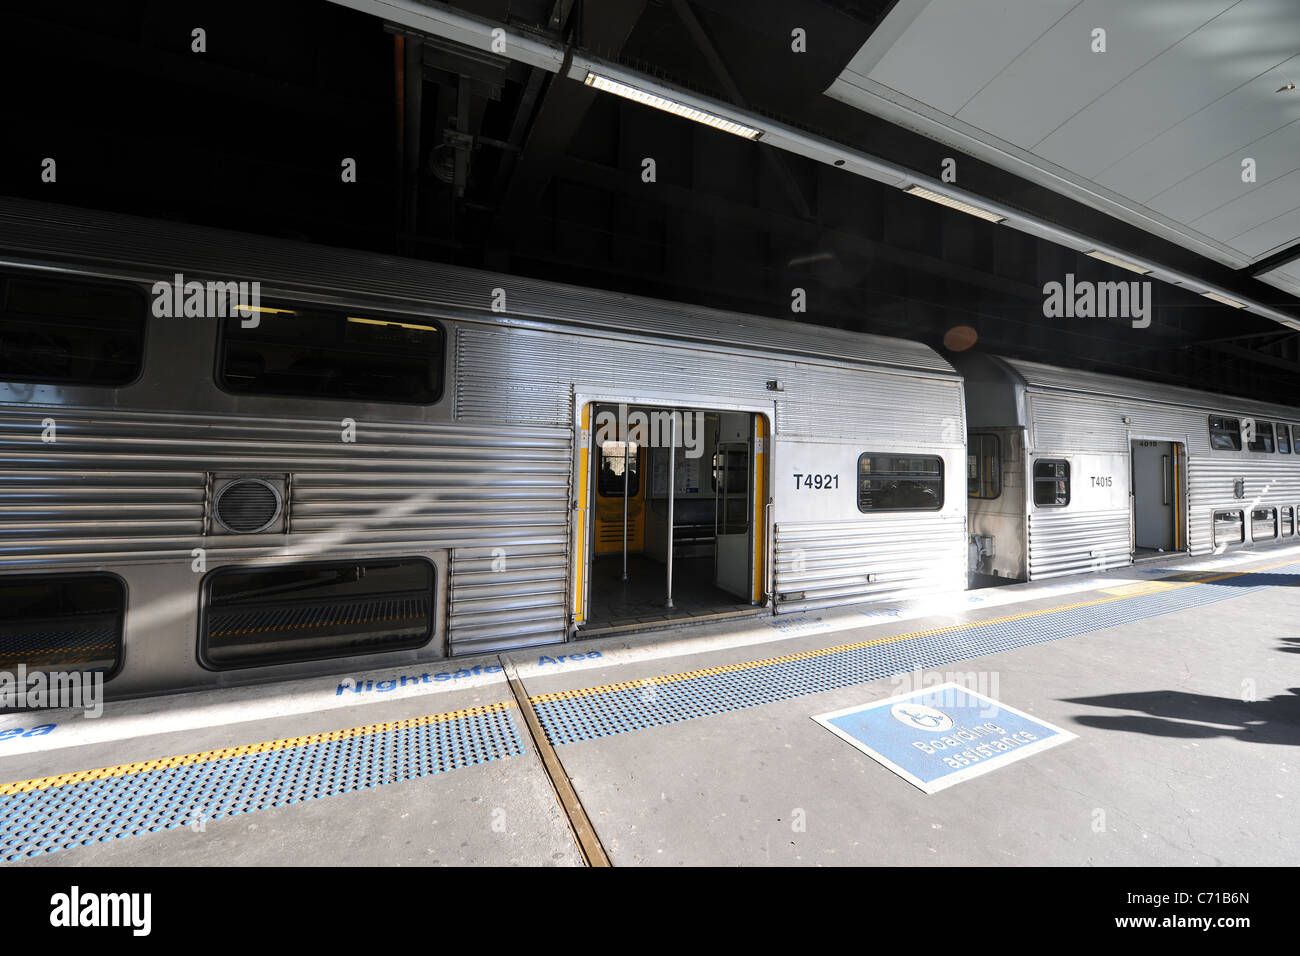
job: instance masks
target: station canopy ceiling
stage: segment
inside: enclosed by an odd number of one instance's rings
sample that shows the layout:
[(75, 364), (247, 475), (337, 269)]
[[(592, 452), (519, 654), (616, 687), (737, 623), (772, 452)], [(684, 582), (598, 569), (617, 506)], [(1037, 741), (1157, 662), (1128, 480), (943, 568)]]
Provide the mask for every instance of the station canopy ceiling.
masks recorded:
[[(364, 248), (923, 341), (940, 350), (974, 349), (1300, 405), (1300, 88), (1300, 5), (1294, 0), (342, 0), (184, 0), (67, 1), (0, 10), (0, 77), (16, 95), (5, 102), (7, 151), (0, 155), (0, 193)], [(1152, 282), (1149, 323), (1122, 316), (1045, 315), (1046, 287), (1068, 282)], [(634, 99), (701, 109), (739, 127), (717, 128)], [(58, 185), (32, 176), (44, 157), (58, 154)], [(357, 159), (357, 183), (339, 183), (339, 157)], [(205, 29), (206, 51), (192, 51), (192, 30)]]
[(997, 5), (966, 0), (901, 0), (835, 79), (828, 94), (856, 108), (900, 122), (1238, 270), (1247, 268), (1264, 281), (1300, 294), (1300, 60), (1300, 7), (1292, 0), (1147, 0), (1138, 4), (1105, 0), (1001, 0)]

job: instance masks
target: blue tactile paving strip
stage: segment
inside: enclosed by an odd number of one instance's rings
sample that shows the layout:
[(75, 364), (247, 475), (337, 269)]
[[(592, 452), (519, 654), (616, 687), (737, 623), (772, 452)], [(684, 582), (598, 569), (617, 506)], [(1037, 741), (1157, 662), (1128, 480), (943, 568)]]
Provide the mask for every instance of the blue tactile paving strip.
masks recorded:
[(550, 741), (556, 746), (679, 722), (838, 688), (1143, 621), (1158, 616), (1246, 596), (1279, 585), (1300, 585), (1300, 563), (1256, 573), (1246, 572), (1221, 575), (1194, 583), (1176, 580), (1138, 584), (1153, 591), (1104, 598), (968, 624), (846, 644), (818, 650), (635, 681), (534, 696), (530, 700)]
[(524, 753), (507, 701), (475, 708), (324, 733), (0, 785), (0, 860), (11, 862), (53, 852), (145, 834), (400, 782)]

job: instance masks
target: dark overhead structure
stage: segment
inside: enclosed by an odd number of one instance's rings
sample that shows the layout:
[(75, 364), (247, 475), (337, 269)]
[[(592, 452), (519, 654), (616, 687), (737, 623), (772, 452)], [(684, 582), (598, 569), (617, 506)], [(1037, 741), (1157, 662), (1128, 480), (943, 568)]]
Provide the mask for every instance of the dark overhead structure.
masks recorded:
[[(1300, 149), (1300, 93), (1285, 90), (1300, 12), (1260, 0), (1221, 4), (1247, 18), (1231, 30), (1200, 6), (1143, 17), (1091, 1), (1013, 0), (1005, 25), (972, 19), (955, 0), (472, 0), (447, 4), (399, 0), (298, 0), (273, 7), (244, 3), (63, 4), (3, 13), (0, 46), (10, 84), (31, 94), (6, 104), (9, 141), (0, 192), (435, 259), (852, 329), (1205, 388), (1300, 404)], [(1147, 315), (1045, 314), (1046, 285), (1151, 282)], [(59, 159), (57, 183), (40, 181), (42, 159)], [(340, 181), (342, 159), (356, 159), (357, 182)], [(1095, 27), (1107, 30), (1107, 51), (1093, 53)], [(193, 29), (205, 29), (206, 52), (192, 50)], [(694, 122), (684, 110), (702, 110), (718, 122)], [(1245, 158), (1254, 161), (1254, 181), (1242, 179)]]

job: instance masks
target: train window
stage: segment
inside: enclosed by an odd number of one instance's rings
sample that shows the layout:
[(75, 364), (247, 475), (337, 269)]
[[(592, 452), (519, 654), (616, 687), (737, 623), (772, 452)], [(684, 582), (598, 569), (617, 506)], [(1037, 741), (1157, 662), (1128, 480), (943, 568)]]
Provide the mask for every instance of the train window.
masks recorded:
[(1209, 427), (1211, 448), (1217, 450), (1242, 450), (1240, 423), (1239, 419), (1214, 416), (1210, 416), (1209, 421)]
[(873, 454), (860, 455), (858, 463), (858, 506), (861, 512), (924, 510), (940, 510), (944, 500), (942, 459), (936, 456), (920, 456)]
[(144, 294), (130, 286), (70, 280), (19, 277), (11, 274), (0, 276), (0, 381), (119, 387), (135, 380), (141, 372), (147, 304)]
[(1262, 540), (1276, 538), (1278, 534), (1277, 509), (1271, 508), (1258, 508), (1252, 510), (1251, 520), (1252, 528), (1251, 540)]
[(212, 670), (377, 653), (421, 647), (431, 640), (434, 626), (434, 568), (426, 559), (410, 558), (252, 567), (227, 567), (209, 573), (204, 580), (202, 621), (200, 628), (200, 661)]
[(1293, 506), (1287, 506), (1280, 509), (1280, 534), (1284, 536), (1293, 536), (1295, 533), (1295, 514)]
[(1065, 460), (1055, 460), (1041, 459), (1034, 462), (1033, 475), (1033, 497), (1035, 505), (1041, 507), (1056, 507), (1068, 505), (1070, 500), (1070, 471), (1069, 462)]
[[(639, 493), (639, 448), (636, 442), (606, 441), (601, 444), (600, 454), (601, 458), (598, 481), (598, 492), (601, 497), (612, 498), (622, 498), (625, 493), (631, 498)], [(627, 472), (625, 477), (624, 470), (626, 461)]]
[(0, 575), (0, 670), (11, 671), (21, 663), (30, 671), (96, 671), (110, 673), (116, 670), (121, 656), (126, 592), (122, 581), (114, 575), (103, 573)]
[(1215, 547), (1241, 543), (1245, 541), (1244, 523), (1244, 513), (1239, 510), (1215, 512), (1213, 524), (1213, 543)]
[(967, 455), (968, 487), (968, 497), (982, 499), (997, 499), (1001, 493), (1000, 439), (998, 435), (989, 433), (976, 433), (969, 436)]
[(1274, 453), (1274, 439), (1273, 426), (1271, 422), (1255, 421), (1255, 438), (1247, 445), (1250, 451), (1255, 452)]
[(354, 314), (296, 305), (292, 307), (262, 308), (253, 327), (245, 328), (246, 317), (234, 316), (222, 320), (218, 357), (218, 382), (226, 390), (241, 394), (278, 395), (409, 404), (434, 404), (442, 395), (445, 338), (436, 322), (420, 318), (403, 320)]
[(751, 510), (749, 506), (749, 467), (750, 461), (749, 446), (745, 443), (719, 443), (713, 456), (712, 473), (715, 492), (715, 534), (741, 534), (747, 532)]
[(1276, 427), (1277, 443), (1277, 449), (1280, 454), (1290, 454), (1292, 449), (1291, 440), (1291, 430), (1288, 425), (1279, 423)]

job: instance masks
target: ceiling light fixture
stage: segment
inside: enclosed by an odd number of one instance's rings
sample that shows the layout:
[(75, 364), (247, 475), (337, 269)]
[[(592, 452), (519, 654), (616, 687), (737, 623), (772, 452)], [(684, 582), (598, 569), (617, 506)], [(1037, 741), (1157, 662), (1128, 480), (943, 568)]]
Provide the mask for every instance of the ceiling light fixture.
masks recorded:
[(588, 71), (584, 85), (657, 109), (694, 121), (713, 128), (752, 140), (756, 140), (763, 135), (763, 131), (640, 89)]
[(996, 223), (1004, 221), (1006, 217), (979, 207), (944, 195), (916, 185), (906, 188), (905, 192), (966, 213), (988, 221)]
[(1097, 250), (1093, 250), (1086, 253), (1088, 256), (1121, 268), (1143, 275), (1149, 274), (1152, 270), (1134, 263), (1108, 254)]
[(1246, 308), (1245, 304), (1230, 298), (1214, 292), (1201, 292), (1203, 296), (1225, 305), (1240, 309)]

